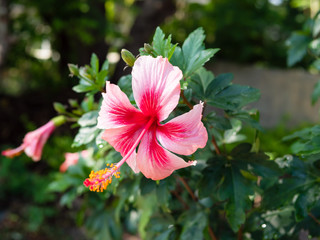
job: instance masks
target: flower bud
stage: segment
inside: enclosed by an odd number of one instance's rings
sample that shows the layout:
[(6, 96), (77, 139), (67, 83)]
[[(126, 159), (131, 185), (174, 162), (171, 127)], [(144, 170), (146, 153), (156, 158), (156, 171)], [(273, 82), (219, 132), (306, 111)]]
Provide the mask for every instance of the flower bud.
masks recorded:
[(133, 66), (136, 59), (134, 55), (129, 51), (125, 49), (122, 49), (121, 52), (121, 56), (123, 60), (127, 65), (131, 67)]
[(79, 75), (79, 71), (78, 66), (77, 66), (73, 64), (68, 64), (68, 66), (71, 76), (78, 76)]
[(147, 53), (151, 54), (153, 50), (153, 47), (149, 44), (145, 43), (144, 45), (144, 49)]

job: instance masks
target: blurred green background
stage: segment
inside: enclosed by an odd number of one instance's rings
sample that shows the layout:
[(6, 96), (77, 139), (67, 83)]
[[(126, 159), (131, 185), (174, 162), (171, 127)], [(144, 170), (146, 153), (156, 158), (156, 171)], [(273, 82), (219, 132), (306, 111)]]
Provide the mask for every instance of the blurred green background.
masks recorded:
[[(314, 1), (315, 6), (309, 6), (312, 1), (296, 0), (149, 0), (143, 1), (124, 0), (0, 0), (0, 118), (1, 128), (0, 135), (1, 149), (20, 144), (25, 133), (43, 124), (55, 115), (52, 102), (58, 101), (64, 103), (70, 98), (78, 98), (71, 88), (77, 81), (69, 76), (67, 63), (82, 65), (89, 63), (92, 51), (102, 60), (108, 58), (113, 74), (111, 81), (115, 82), (129, 70), (123, 71), (124, 64), (120, 59), (119, 53), (122, 48), (126, 48), (136, 55), (144, 42), (148, 42), (159, 24), (166, 34), (172, 34), (173, 42), (183, 42), (190, 32), (199, 27), (203, 27), (207, 36), (205, 47), (222, 49), (215, 57), (215, 61), (222, 60), (270, 67), (285, 68), (287, 55), (286, 40), (294, 30), (301, 29), (303, 25), (319, 6), (318, 1)], [(0, 235), (0, 239), (81, 239), (86, 239), (82, 229), (74, 225), (74, 216), (70, 216), (56, 201), (53, 194), (46, 194), (45, 187), (52, 177), (50, 173), (58, 170), (63, 158), (61, 152), (71, 151), (72, 137), (66, 128), (60, 128), (44, 149), (44, 161), (34, 163), (24, 156), (11, 160), (1, 156), (0, 169)], [(286, 153), (286, 146), (279, 144), (273, 147), (272, 142), (287, 131), (284, 125), (268, 132), (263, 147), (267, 152), (269, 147), (278, 148), (280, 153)], [(300, 66), (308, 66), (308, 58)], [(64, 235), (64, 231), (68, 231), (68, 238)]]

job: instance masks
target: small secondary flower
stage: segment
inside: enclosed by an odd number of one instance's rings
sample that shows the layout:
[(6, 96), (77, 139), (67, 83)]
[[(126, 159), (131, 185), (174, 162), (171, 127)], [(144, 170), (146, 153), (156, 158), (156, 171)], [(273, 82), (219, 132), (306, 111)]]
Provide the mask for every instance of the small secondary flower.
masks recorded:
[(89, 154), (87, 150), (82, 150), (84, 151), (73, 153), (68, 153), (70, 152), (65, 153), (65, 161), (61, 164), (60, 169), (61, 172), (65, 172), (70, 166), (75, 165), (77, 164), (79, 159), (80, 155), (85, 158), (88, 157)]
[(180, 81), (183, 76), (181, 70), (177, 67), (171, 65), (167, 59), (160, 56), (156, 58), (149, 56), (141, 56), (135, 61), (132, 72), (132, 85), (134, 97), (137, 105), (140, 109), (136, 109), (130, 102), (127, 96), (122, 92), (118, 86), (107, 82), (106, 89), (106, 93), (103, 93), (103, 100), (99, 114), (98, 121), (98, 128), (105, 129), (102, 138), (114, 147), (124, 158), (115, 165), (97, 172), (92, 171), (89, 177), (84, 181), (84, 185), (93, 191), (103, 191), (112, 182), (112, 176), (119, 177), (119, 169), (125, 161), (135, 173), (142, 172), (145, 177), (155, 180), (159, 180), (168, 177), (175, 170), (197, 164), (196, 161), (185, 162), (184, 160), (173, 153), (184, 155), (189, 155), (195, 152), (199, 148), (203, 148), (206, 144), (208, 137), (207, 132), (201, 120), (202, 115), (203, 103), (195, 105), (192, 110), (184, 114), (174, 118), (165, 124), (161, 124), (169, 115), (177, 105), (180, 97)]
[(38, 161), (41, 159), (42, 153), (43, 148), (49, 137), (56, 127), (61, 125), (62, 124), (66, 121), (64, 117), (63, 116), (59, 116), (52, 119), (47, 123), (41, 127), (37, 129), (26, 134), (23, 140), (23, 142), (19, 147), (14, 149), (10, 149), (2, 151), (2, 155), (12, 158), (19, 155), (24, 151), (26, 155), (33, 159), (33, 161)]

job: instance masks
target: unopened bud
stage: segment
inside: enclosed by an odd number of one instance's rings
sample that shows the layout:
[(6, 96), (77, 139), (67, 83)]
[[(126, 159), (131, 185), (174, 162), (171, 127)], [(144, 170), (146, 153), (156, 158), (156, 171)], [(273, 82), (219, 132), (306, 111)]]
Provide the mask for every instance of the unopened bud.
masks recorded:
[(68, 64), (68, 67), (71, 74), (71, 76), (78, 76), (79, 75), (79, 71), (78, 66), (77, 66), (73, 64)]
[(127, 65), (131, 67), (133, 66), (136, 59), (134, 55), (129, 51), (125, 49), (122, 49), (121, 52), (121, 56), (123, 60)]
[(144, 49), (147, 53), (151, 54), (153, 50), (153, 47), (149, 44), (145, 43), (144, 45)]

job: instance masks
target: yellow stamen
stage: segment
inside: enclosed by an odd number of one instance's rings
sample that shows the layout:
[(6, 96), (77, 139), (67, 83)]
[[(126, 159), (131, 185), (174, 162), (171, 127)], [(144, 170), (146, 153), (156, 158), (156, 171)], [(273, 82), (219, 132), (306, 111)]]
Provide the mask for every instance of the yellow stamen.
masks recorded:
[(117, 171), (117, 167), (112, 164), (107, 164), (107, 168), (100, 170), (96, 171), (98, 172), (91, 171), (88, 178), (85, 180), (84, 185), (89, 188), (90, 191), (103, 192), (103, 190), (106, 190), (107, 186), (112, 183), (112, 177), (115, 176), (116, 178), (120, 178), (120, 173), (121, 172)]

